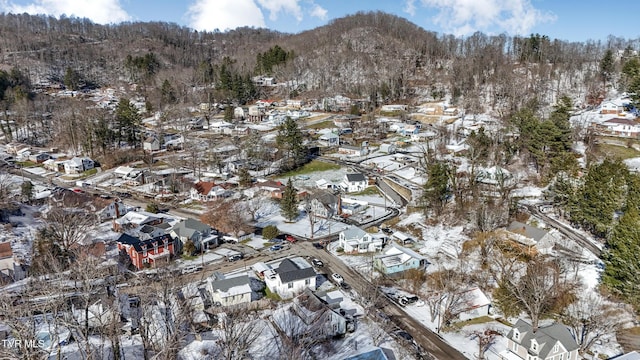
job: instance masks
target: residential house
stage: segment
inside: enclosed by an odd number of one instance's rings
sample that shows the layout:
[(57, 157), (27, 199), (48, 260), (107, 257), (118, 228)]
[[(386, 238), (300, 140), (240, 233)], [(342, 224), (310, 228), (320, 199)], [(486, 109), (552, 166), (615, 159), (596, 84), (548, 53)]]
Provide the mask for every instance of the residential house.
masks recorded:
[(456, 116), (459, 114), (459, 110), (457, 108), (453, 107), (447, 107), (446, 109), (445, 107), (443, 114), (446, 116)]
[(151, 225), (155, 226), (164, 222), (164, 218), (160, 217), (155, 214), (143, 211), (130, 211), (114, 221), (114, 227), (113, 225), (115, 231), (123, 231), (128, 229), (132, 229), (144, 225)]
[(637, 138), (640, 134), (640, 124), (633, 120), (624, 118), (613, 118), (596, 125), (596, 129), (603, 135), (609, 135), (622, 137)]
[(407, 111), (408, 109), (408, 105), (400, 104), (390, 104), (388, 105), (383, 105), (380, 110), (383, 112), (400, 112)]
[(311, 212), (317, 217), (328, 219), (334, 216), (340, 214), (340, 198), (337, 196), (327, 191), (319, 191), (311, 195), (310, 206), (311, 204)]
[(260, 190), (269, 194), (273, 198), (278, 199), (282, 199), (282, 194), (286, 186), (282, 182), (270, 180), (258, 179), (254, 186)]
[(338, 246), (346, 253), (360, 253), (373, 252), (382, 250), (383, 240), (379, 238), (375, 238), (363, 230), (355, 226), (351, 226), (339, 233), (339, 242)]
[(168, 261), (173, 254), (174, 256), (174, 242), (169, 235), (165, 235), (155, 238), (147, 240), (142, 240), (127, 234), (122, 234), (117, 240), (118, 249), (126, 251), (135, 267), (140, 270), (146, 266), (154, 265), (156, 262), (161, 260)]
[(512, 221), (507, 228), (510, 233), (510, 237), (511, 239), (532, 250), (535, 248), (539, 253), (547, 254), (551, 252), (554, 246), (559, 240), (559, 236), (556, 230), (549, 231), (516, 221)]
[(190, 198), (194, 200), (207, 202), (230, 196), (231, 192), (219, 185), (217, 185), (213, 182), (199, 181), (190, 189)]
[(113, 219), (116, 219), (124, 215), (129, 211), (129, 207), (123, 203), (117, 200), (111, 202), (106, 206), (97, 212), (96, 214), (100, 222), (102, 222)]
[(624, 111), (624, 109), (623, 104), (618, 102), (619, 101), (606, 101), (600, 104), (600, 114), (618, 114)]
[(136, 170), (137, 169), (127, 166), (118, 166), (113, 172), (113, 174), (121, 178), (125, 178), (126, 177), (132, 172)]
[(217, 231), (209, 226), (197, 220), (190, 218), (181, 221), (171, 228), (170, 233), (173, 238), (179, 240), (183, 246), (188, 241), (192, 241), (198, 251), (202, 251), (219, 245), (219, 235)]
[(318, 139), (318, 144), (321, 146), (330, 147), (334, 146), (338, 146), (340, 142), (340, 137), (337, 133), (330, 131), (332, 132), (327, 132), (321, 135)]
[(340, 359), (341, 360), (394, 360), (397, 358), (392, 349), (371, 346), (367, 346), (362, 349), (356, 349), (356, 352)]
[(259, 122), (263, 121), (266, 117), (266, 112), (264, 107), (262, 107), (255, 105), (253, 105), (248, 107), (248, 116), (246, 117), (248, 121), (255, 122)]
[(29, 159), (31, 162), (40, 163), (38, 164), (43, 163), (51, 158), (51, 156), (47, 153), (41, 152), (43, 153), (33, 154), (29, 156)]
[(146, 151), (155, 151), (160, 150), (160, 142), (158, 138), (154, 136), (153, 136), (146, 138), (143, 142), (143, 150)]
[(529, 360), (535, 359), (540, 360), (578, 360), (578, 345), (566, 326), (560, 323), (555, 323), (539, 327), (534, 333), (532, 325), (520, 318), (511, 330), (507, 335), (507, 349), (499, 354), (500, 358), (504, 360), (512, 360), (516, 359)]
[[(491, 304), (490, 300), (486, 296), (479, 288), (473, 288), (461, 292), (455, 295), (457, 299), (453, 310), (455, 314), (455, 318), (461, 321), (465, 321), (484, 316), (488, 316)], [(446, 300), (442, 302), (443, 306), (447, 302)], [(447, 309), (442, 308), (441, 311), (445, 311)]]
[(264, 272), (265, 283), (271, 292), (277, 294), (283, 298), (290, 298), (308, 288), (312, 290), (316, 290), (316, 273), (309, 263), (300, 256), (295, 258), (287, 258), (281, 261), (276, 267)]
[(345, 192), (349, 193), (362, 191), (366, 189), (368, 185), (368, 180), (363, 174), (359, 173), (355, 173), (351, 174), (346, 174), (341, 184), (340, 185)]
[(382, 254), (374, 256), (373, 265), (375, 269), (384, 274), (388, 275), (400, 273), (412, 269), (425, 269), (429, 263), (425, 257), (417, 253), (412, 250), (392, 243), (390, 246), (385, 249)]
[[(134, 237), (136, 237), (142, 240), (148, 240), (162, 236), (168, 234), (167, 229), (159, 226), (145, 225), (144, 225), (128, 230), (125, 233)], [(173, 249), (177, 251), (177, 249)]]
[(307, 333), (313, 333), (316, 339), (323, 338), (331, 338), (344, 335), (347, 330), (347, 322), (344, 316), (343, 316), (335, 310), (329, 307), (311, 291), (307, 288), (298, 296), (293, 301), (291, 311), (301, 319)]
[(89, 158), (85, 157), (75, 157), (66, 161), (64, 164), (65, 174), (79, 174), (83, 172), (94, 168), (94, 161)]
[(212, 300), (212, 303), (217, 306), (228, 306), (251, 302), (252, 298), (252, 291), (250, 285), (250, 278), (246, 273), (238, 276), (228, 277), (213, 274), (215, 275), (207, 279), (206, 288), (210, 295)]
[(363, 156), (367, 155), (368, 151), (367, 147), (362, 146), (340, 145), (338, 149), (338, 152), (345, 155), (350, 156)]
[(305, 105), (307, 103), (302, 99), (287, 99), (286, 102), (286, 106), (292, 108), (296, 108), (298, 109)]

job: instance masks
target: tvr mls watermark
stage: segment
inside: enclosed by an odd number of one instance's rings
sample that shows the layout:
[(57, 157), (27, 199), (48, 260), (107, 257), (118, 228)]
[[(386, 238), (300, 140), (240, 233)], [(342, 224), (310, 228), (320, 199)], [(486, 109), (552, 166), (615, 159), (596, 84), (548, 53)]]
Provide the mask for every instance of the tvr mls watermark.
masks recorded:
[(2, 346), (6, 348), (12, 348), (16, 349), (20, 348), (24, 349), (31, 348), (29, 349), (41, 348), (45, 346), (45, 341), (41, 339), (36, 340), (36, 339), (25, 340), (17, 339), (2, 339)]

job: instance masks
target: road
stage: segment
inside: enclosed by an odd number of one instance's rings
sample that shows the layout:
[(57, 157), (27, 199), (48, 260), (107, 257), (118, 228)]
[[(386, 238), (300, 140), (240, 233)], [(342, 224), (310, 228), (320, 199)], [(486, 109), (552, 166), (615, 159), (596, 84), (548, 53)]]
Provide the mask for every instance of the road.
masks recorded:
[(594, 244), (591, 240), (580, 234), (575, 232), (573, 229), (555, 219), (550, 217), (543, 213), (534, 205), (527, 205), (526, 207), (529, 212), (533, 215), (540, 218), (546, 223), (550, 225), (568, 238), (589, 251), (590, 252), (597, 257), (600, 258), (602, 252), (601, 248)]
[[(380, 296), (380, 299), (384, 299), (385, 303), (383, 310), (386, 313), (393, 316), (400, 324), (403, 329), (411, 334), (420, 346), (438, 360), (467, 360), (467, 358), (440, 338), (439, 336), (416, 320), (406, 314), (399, 305), (392, 302), (384, 296)], [(327, 251), (314, 248), (310, 242), (300, 242), (292, 246), (298, 254), (302, 254), (317, 258), (323, 261), (325, 265), (323, 269), (327, 274), (338, 273), (342, 275), (346, 283), (352, 286), (353, 290), (360, 293), (371, 292), (371, 289), (375, 287), (371, 282), (362, 275), (350, 268), (340, 260), (336, 258)]]

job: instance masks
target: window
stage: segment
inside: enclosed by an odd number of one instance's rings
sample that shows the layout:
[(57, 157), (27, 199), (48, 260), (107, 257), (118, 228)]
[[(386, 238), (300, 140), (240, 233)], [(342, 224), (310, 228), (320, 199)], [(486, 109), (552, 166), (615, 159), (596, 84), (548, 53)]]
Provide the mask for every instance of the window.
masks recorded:
[(557, 343), (555, 346), (554, 344), (553, 352), (556, 353), (559, 351), (559, 346)]
[(516, 329), (514, 329), (513, 339), (514, 338), (516, 340), (520, 340), (520, 334), (518, 330)]
[(564, 354), (560, 354), (559, 356), (559, 360), (564, 360)]
[(287, 287), (288, 285), (288, 289), (289, 289), (293, 288), (293, 284), (292, 283), (288, 283)]
[(538, 350), (538, 345), (536, 341), (534, 340), (536, 339), (532, 339), (531, 342), (531, 350), (537, 352)]

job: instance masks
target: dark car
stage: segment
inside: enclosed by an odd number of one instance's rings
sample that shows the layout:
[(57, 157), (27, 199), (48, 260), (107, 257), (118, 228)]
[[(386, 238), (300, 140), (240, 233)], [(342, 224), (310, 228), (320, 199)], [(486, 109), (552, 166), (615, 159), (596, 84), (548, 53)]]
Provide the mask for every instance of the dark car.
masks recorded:
[(324, 265), (324, 263), (320, 260), (316, 258), (312, 259), (312, 262), (313, 266), (319, 267), (323, 267)]
[(413, 342), (413, 338), (410, 334), (405, 331), (401, 330), (396, 330), (391, 334), (397, 337), (405, 340), (409, 342)]
[(235, 255), (230, 255), (227, 260), (230, 262), (233, 262), (239, 260), (243, 258), (243, 255), (241, 254), (233, 254)]
[(281, 245), (274, 245), (269, 248), (270, 251), (275, 252), (280, 250), (284, 247)]
[(324, 247), (321, 243), (315, 242), (314, 241), (313, 246), (318, 249), (323, 249)]
[(340, 283), (340, 287), (344, 290), (348, 290), (347, 291), (351, 290), (351, 286), (348, 284), (344, 282)]

